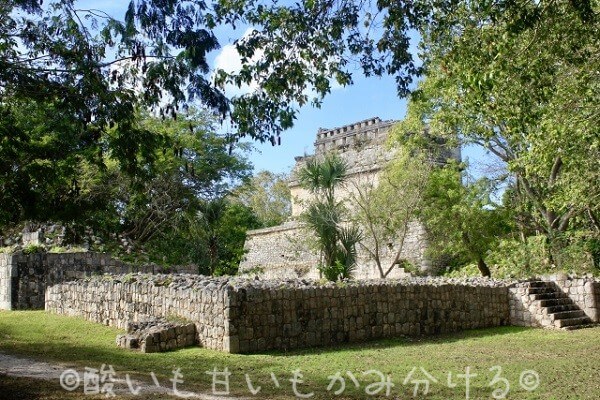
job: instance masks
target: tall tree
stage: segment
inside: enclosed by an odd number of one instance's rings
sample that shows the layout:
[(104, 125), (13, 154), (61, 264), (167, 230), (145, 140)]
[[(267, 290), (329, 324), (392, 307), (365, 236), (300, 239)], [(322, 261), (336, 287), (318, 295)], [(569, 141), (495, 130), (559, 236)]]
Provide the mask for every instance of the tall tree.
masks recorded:
[(428, 232), (430, 240), (429, 255), (436, 259), (447, 256), (462, 259), (467, 262), (475, 262), (482, 276), (487, 277), (491, 276), (491, 272), (486, 260), (488, 254), (510, 228), (507, 212), (500, 206), (494, 203), (490, 199), (491, 190), (489, 181), (485, 178), (475, 181), (462, 182), (461, 173), (455, 164), (450, 164), (442, 168), (436, 168), (431, 172), (423, 198), (423, 208), (419, 214)]
[(600, 176), (600, 115), (597, 105), (600, 100), (600, 82), (596, 73), (600, 68), (600, 30), (597, 2), (570, 2), (541, 1), (518, 3), (499, 12), (494, 3), (462, 3), (453, 10), (453, 29), (443, 32), (434, 27), (421, 30), (424, 37), (423, 54), (427, 75), (413, 98), (409, 115), (414, 130), (427, 124), (431, 134), (445, 136), (458, 134), (464, 143), (480, 145), (504, 162), (527, 209), (531, 210), (529, 223), (547, 236), (550, 243), (567, 230), (576, 216), (588, 215), (591, 221), (597, 220)]
[(336, 198), (336, 190), (342, 186), (346, 178), (347, 166), (345, 162), (333, 152), (321, 158), (314, 157), (307, 160), (305, 165), (299, 172), (298, 178), (303, 186), (313, 194), (313, 198), (309, 202), (301, 217), (308, 228), (315, 235), (317, 248), (321, 253), (323, 261), (320, 269), (328, 280), (335, 280), (342, 278), (349, 278), (356, 264), (356, 246), (361, 238), (361, 234), (357, 226), (347, 222), (346, 208), (343, 202)]
[(181, 214), (195, 215), (204, 200), (222, 199), (235, 187), (249, 178), (252, 165), (238, 152), (230, 153), (229, 143), (227, 139), (215, 133), (213, 119), (206, 113), (191, 108), (187, 113), (182, 113), (177, 120), (160, 118), (144, 115), (139, 123), (145, 129), (161, 135), (164, 139), (165, 146), (154, 153), (155, 161), (147, 167), (147, 172), (142, 179), (129, 178), (125, 175), (120, 178), (125, 186), (119, 193), (118, 201), (123, 205), (120, 217), (124, 224), (122, 228), (125, 234), (134, 240), (144, 243), (165, 230), (169, 231), (176, 228), (176, 224), (181, 223)]
[(291, 215), (291, 194), (288, 185), (288, 176), (285, 174), (278, 174), (268, 171), (260, 171), (251, 178), (247, 184), (240, 187), (235, 191), (234, 196), (243, 204), (253, 210), (264, 228), (281, 224)]
[[(352, 219), (362, 228), (363, 236), (359, 244), (369, 255), (376, 265), (379, 272), (380, 278), (386, 278), (395, 267), (400, 264), (405, 242), (410, 230), (418, 220), (418, 216), (424, 205), (424, 196), (432, 166), (423, 153), (412, 152), (406, 147), (399, 147), (395, 157), (380, 173), (376, 180), (371, 174), (364, 178), (353, 179), (349, 192), (349, 202), (353, 210)], [(386, 253), (392, 254), (389, 264), (385, 264)]]

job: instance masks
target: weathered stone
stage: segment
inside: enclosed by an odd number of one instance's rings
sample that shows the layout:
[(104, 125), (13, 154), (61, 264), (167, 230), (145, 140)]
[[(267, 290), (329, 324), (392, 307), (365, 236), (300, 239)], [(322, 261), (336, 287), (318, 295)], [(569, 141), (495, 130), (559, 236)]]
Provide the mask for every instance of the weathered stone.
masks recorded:
[[(314, 156), (297, 157), (289, 185), (292, 196), (292, 219), (282, 225), (248, 232), (245, 246), (247, 253), (240, 267), (240, 271), (267, 278), (319, 278), (319, 273), (316, 267), (319, 261), (318, 255), (310, 248), (308, 234), (296, 221), (312, 195), (299, 184), (298, 172), (308, 160), (334, 150), (348, 166), (347, 177), (348, 184), (339, 191), (340, 198), (347, 198), (353, 187), (367, 184), (371, 185), (378, 181), (378, 174), (385, 164), (394, 158), (396, 151), (384, 145), (390, 128), (395, 122), (374, 118), (334, 129), (318, 130)], [(381, 251), (380, 256), (384, 264), (391, 265), (395, 258), (397, 251), (401, 250), (401, 258), (409, 261), (425, 270), (429, 268), (429, 262), (424, 256), (427, 243), (424, 227), (415, 220), (408, 227), (408, 231), (403, 240), (402, 250), (393, 241)], [(363, 279), (380, 278), (379, 270), (367, 251), (358, 248), (358, 267), (355, 272), (355, 277)], [(460, 149), (446, 149), (439, 157), (438, 162), (444, 162), (451, 157), (460, 160)], [(400, 278), (406, 275), (403, 269), (396, 266), (387, 276), (391, 278)]]

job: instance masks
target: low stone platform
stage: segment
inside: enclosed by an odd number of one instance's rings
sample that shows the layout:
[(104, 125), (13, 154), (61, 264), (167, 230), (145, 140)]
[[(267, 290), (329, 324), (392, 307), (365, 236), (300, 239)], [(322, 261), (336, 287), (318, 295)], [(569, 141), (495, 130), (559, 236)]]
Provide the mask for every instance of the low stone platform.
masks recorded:
[(167, 321), (163, 319), (158, 318), (142, 322), (128, 324), (127, 330), (127, 334), (117, 336), (116, 342), (119, 347), (131, 349), (138, 349), (142, 352), (147, 353), (168, 351), (191, 346), (197, 344), (196, 335), (196, 329), (194, 323), (175, 323)]
[[(54, 313), (81, 317), (93, 321), (141, 333), (119, 338), (125, 347), (138, 346), (146, 351), (163, 351), (193, 344), (191, 338), (195, 336), (197, 345), (230, 353), (250, 353), (274, 350), (287, 350), (353, 342), (361, 342), (391, 337), (432, 335), (464, 330), (509, 325), (537, 326), (520, 311), (532, 301), (548, 301), (546, 293), (533, 293), (538, 289), (520, 293), (521, 289), (533, 287), (530, 282), (503, 281), (480, 278), (465, 279), (415, 278), (396, 280), (346, 281), (337, 283), (306, 280), (265, 280), (237, 277), (216, 278), (188, 275), (159, 275), (129, 274), (100, 276), (53, 285), (46, 290), (46, 310)], [(557, 317), (581, 315), (575, 306), (583, 311), (592, 322), (598, 322), (598, 306), (600, 302), (600, 282), (591, 276), (584, 279), (571, 278), (552, 281), (572, 302), (567, 314), (561, 314)], [(130, 330), (130, 322), (147, 321), (155, 318), (170, 321), (176, 320), (193, 321), (196, 334), (192, 335), (192, 327), (163, 326), (152, 331), (143, 326)], [(560, 327), (567, 326), (563, 320)]]

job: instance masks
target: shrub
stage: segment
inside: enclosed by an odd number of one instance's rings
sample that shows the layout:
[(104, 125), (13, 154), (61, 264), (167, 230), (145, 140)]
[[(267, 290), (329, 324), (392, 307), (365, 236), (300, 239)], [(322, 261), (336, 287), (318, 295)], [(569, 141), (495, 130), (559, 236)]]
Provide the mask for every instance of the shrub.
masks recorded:
[(45, 248), (43, 245), (29, 244), (22, 249), (23, 253), (27, 255), (37, 253), (45, 252)]

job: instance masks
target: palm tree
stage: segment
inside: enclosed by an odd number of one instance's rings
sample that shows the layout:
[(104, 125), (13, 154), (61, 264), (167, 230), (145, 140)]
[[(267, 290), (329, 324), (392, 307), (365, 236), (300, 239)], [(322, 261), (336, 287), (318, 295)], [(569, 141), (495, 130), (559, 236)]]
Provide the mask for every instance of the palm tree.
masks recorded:
[(299, 171), (299, 182), (314, 195), (314, 199), (308, 206), (302, 217), (303, 221), (315, 234), (318, 247), (322, 253), (323, 263), (321, 270), (328, 279), (349, 278), (356, 264), (356, 252), (355, 247), (361, 237), (360, 232), (357, 227), (343, 227), (343, 218), (346, 210), (342, 202), (335, 201), (335, 188), (343, 184), (347, 170), (347, 164), (335, 154), (328, 154), (322, 159), (313, 158), (307, 161), (306, 165)]

